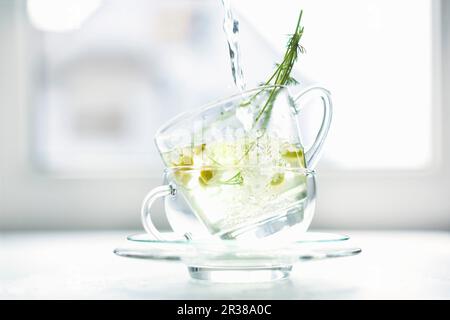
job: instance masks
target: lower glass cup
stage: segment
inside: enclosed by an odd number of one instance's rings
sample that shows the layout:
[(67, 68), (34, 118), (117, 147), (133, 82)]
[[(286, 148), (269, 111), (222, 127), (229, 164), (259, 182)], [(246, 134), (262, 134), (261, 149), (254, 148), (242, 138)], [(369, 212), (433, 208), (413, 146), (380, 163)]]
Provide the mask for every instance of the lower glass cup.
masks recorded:
[[(181, 167), (169, 168), (165, 170), (164, 178), (165, 184), (155, 188), (149, 192), (143, 202), (141, 213), (142, 223), (146, 231), (156, 239), (167, 240), (212, 237), (223, 239), (255, 239), (281, 235), (286, 232), (304, 232), (308, 229), (314, 214), (316, 189), (315, 172), (302, 168), (270, 167), (244, 167)], [(162, 232), (156, 228), (152, 221), (150, 209), (154, 201), (161, 197), (165, 198), (165, 213), (173, 232)]]

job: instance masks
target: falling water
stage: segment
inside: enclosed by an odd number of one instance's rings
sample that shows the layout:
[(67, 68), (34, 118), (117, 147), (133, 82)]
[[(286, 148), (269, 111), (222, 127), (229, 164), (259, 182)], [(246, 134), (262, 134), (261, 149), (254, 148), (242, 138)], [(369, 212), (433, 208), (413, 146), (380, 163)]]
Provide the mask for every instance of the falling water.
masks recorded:
[(223, 5), (224, 10), (224, 14), (223, 29), (225, 33), (228, 43), (231, 66), (232, 74), (235, 84), (241, 91), (245, 90), (245, 84), (240, 57), (239, 40), (239, 21), (234, 18), (231, 8), (230, 0), (221, 0)]

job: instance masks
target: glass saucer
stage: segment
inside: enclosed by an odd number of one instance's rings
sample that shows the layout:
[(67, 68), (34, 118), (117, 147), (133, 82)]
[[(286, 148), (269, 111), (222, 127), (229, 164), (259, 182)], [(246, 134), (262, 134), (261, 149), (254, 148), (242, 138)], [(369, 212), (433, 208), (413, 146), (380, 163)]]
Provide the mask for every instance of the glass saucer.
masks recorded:
[(283, 241), (263, 240), (250, 241), (220, 240), (209, 239), (205, 240), (188, 240), (166, 241), (154, 240), (147, 234), (130, 235), (127, 239), (135, 243), (135, 248), (118, 248), (113, 251), (117, 255), (123, 257), (153, 260), (167, 260), (180, 261), (186, 265), (192, 278), (200, 280), (205, 280), (215, 282), (256, 282), (277, 280), (288, 277), (294, 264), (298, 262), (352, 256), (360, 253), (362, 249), (353, 247), (343, 246), (344, 241), (349, 239), (348, 236), (326, 233), (307, 232), (301, 235), (296, 239), (284, 239)]

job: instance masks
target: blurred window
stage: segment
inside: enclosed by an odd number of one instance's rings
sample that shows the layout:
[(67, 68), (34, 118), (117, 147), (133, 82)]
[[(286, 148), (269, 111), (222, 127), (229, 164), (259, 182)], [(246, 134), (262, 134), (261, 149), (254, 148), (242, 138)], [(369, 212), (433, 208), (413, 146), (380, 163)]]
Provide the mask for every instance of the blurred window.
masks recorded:
[(80, 175), (85, 174), (120, 173), (141, 175), (147, 172), (156, 172), (161, 163), (153, 143), (153, 136), (158, 127), (174, 115), (225, 94), (226, 81), (231, 77), (219, 76), (221, 71), (228, 76), (228, 62), (224, 38), (215, 36), (222, 33), (221, 27), (222, 15), (220, 3), (183, 0), (158, 1), (138, 0), (79, 1), (67, 0), (27, 0), (27, 9), (33, 41), (34, 58), (32, 66), (31, 106), (33, 110), (34, 134), (35, 139), (33, 145), (35, 159), (43, 169), (55, 173)]
[[(221, 25), (222, 13), (219, 1), (172, 0), (168, 1), (121, 0), (95, 1), (27, 0), (28, 15), (37, 37), (34, 84), (31, 101), (35, 116), (35, 157), (44, 168), (56, 172), (104, 172), (135, 171), (139, 174), (161, 165), (152, 142), (155, 131), (166, 120), (178, 113), (233, 92), (226, 47)], [(280, 0), (276, 5), (281, 10), (273, 10), (275, 3), (252, 0), (233, 1), (236, 10), (244, 24), (243, 31), (251, 26), (259, 32), (253, 37), (267, 41), (278, 50), (278, 58), (283, 51), (286, 38), (281, 36), (293, 27), (300, 9), (304, 9), (306, 55), (300, 57), (296, 70), (303, 85), (320, 83), (332, 92), (335, 109), (334, 120), (321, 165), (329, 169), (390, 170), (421, 170), (432, 166), (437, 152), (432, 142), (437, 128), (433, 122), (437, 112), (433, 99), (433, 33), (432, 0), (339, 0), (303, 0), (299, 2)], [(275, 60), (263, 63), (256, 59), (265, 51), (242, 38), (244, 71), (248, 77), (260, 66), (272, 66)], [(316, 129), (311, 125), (318, 116), (309, 110), (303, 118), (303, 128), (307, 137)]]

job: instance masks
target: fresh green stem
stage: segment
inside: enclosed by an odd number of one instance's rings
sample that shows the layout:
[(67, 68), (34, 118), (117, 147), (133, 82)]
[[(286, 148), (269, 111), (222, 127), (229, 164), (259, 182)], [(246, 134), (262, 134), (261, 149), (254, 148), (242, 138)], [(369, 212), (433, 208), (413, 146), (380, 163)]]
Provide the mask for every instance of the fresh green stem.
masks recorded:
[(299, 16), (294, 34), (292, 34), (288, 42), (287, 48), (282, 62), (278, 65), (276, 69), (269, 79), (265, 83), (265, 85), (273, 85), (280, 86), (272, 89), (266, 102), (261, 110), (255, 119), (255, 123), (259, 121), (263, 114), (267, 113), (267, 117), (263, 124), (263, 128), (267, 125), (276, 95), (282, 86), (286, 85), (293, 81), (290, 74), (291, 74), (293, 67), (300, 53), (304, 53), (304, 48), (299, 43), (302, 37), (304, 29), (301, 25), (301, 21), (303, 13), (303, 9)]
[(227, 180), (221, 182), (222, 184), (233, 185), (241, 185), (243, 182), (243, 178), (240, 171), (234, 175), (234, 176)]

